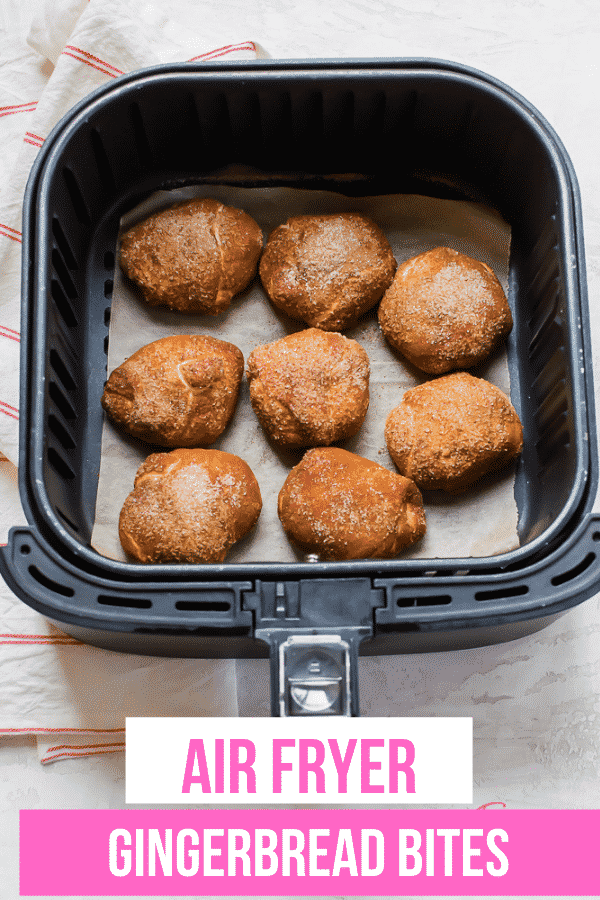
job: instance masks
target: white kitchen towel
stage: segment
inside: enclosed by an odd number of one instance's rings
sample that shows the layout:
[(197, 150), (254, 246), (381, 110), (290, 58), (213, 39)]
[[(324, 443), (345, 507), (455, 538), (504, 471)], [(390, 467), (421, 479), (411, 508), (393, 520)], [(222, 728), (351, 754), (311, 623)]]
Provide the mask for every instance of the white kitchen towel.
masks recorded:
[(0, 47), (4, 55), (0, 67), (0, 138), (4, 163), (0, 173), (0, 451), (16, 464), (18, 455), (20, 287), (22, 199), (29, 171), (37, 153), (52, 128), (74, 104), (98, 87), (136, 69), (160, 63), (246, 59), (267, 55), (255, 42), (235, 35), (235, 22), (231, 23), (232, 39), (221, 45), (208, 42), (219, 39), (219, 33), (207, 31), (202, 15), (202, 6), (191, 0), (175, 0), (167, 6), (151, 3), (139, 4), (129, 0), (44, 0), (34, 18), (28, 37), (29, 47), (14, 51), (5, 41)]
[[(18, 496), (16, 468), (18, 445), (21, 214), (23, 195), (30, 167), (53, 126), (76, 103), (93, 90), (127, 72), (154, 64), (186, 61), (247, 59), (266, 55), (256, 43), (235, 33), (235, 21), (227, 38), (207, 27), (201, 6), (190, 0), (175, 0), (167, 7), (151, 3), (140, 4), (125, 0), (40, 0), (25, 44), (0, 39), (0, 253), (0, 450), (11, 462), (0, 459), (0, 541), (5, 541), (9, 526), (25, 523)], [(0, 734), (38, 734), (40, 760), (45, 763), (95, 753), (111, 753), (123, 750), (125, 715), (237, 715), (236, 677), (234, 661), (163, 659), (125, 655), (90, 647), (64, 635), (16, 598), (0, 578)]]

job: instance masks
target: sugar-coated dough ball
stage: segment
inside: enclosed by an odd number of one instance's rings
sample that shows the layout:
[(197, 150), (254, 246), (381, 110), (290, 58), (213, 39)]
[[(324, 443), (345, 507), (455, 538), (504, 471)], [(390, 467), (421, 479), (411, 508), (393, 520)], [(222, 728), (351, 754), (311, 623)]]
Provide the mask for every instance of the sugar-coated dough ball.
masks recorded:
[(180, 312), (216, 315), (227, 309), (233, 297), (247, 286), (255, 274), (262, 247), (262, 232), (256, 222), (243, 211), (225, 206), (211, 197), (180, 203), (150, 216), (127, 231), (122, 237), (119, 260), (122, 270), (141, 290), (146, 301), (152, 306), (165, 306)]
[(517, 413), (504, 393), (493, 384), (464, 372), (459, 372), (430, 381), (406, 391), (400, 404), (387, 416), (385, 435), (389, 452), (400, 472), (413, 480), (422, 489), (439, 489), (451, 492), (463, 491), (485, 474), (502, 469), (520, 453), (523, 445), (523, 430)]
[(105, 387), (101, 402), (109, 417), (127, 433), (153, 444), (170, 447), (194, 447), (205, 446), (215, 441), (224, 430), (233, 414), (237, 401), (244, 363), (242, 352), (232, 344), (209, 336), (190, 335), (165, 337), (141, 348), (111, 373)]
[(249, 466), (239, 457), (216, 450), (194, 449), (180, 449), (167, 453), (152, 454), (138, 469), (133, 490), (125, 501), (119, 520), (119, 537), (126, 553), (143, 563), (222, 563), (232, 545), (246, 535), (258, 519), (262, 505), (259, 486)]
[(363, 423), (369, 404), (369, 362), (367, 354), (357, 342), (338, 333), (309, 328), (253, 350), (248, 359), (247, 371), (252, 406), (264, 429), (274, 443), (281, 447), (294, 448), (326, 445), (355, 435)]
[(280, 520), (289, 538), (300, 547), (327, 560), (341, 560), (394, 557), (402, 550), (422, 538), (426, 530), (425, 516), (421, 494), (413, 482), (388, 470), (376, 463), (338, 448), (320, 448), (307, 451), (299, 465), (292, 469), (279, 494), (278, 509)]
[(327, 331), (341, 331), (354, 325), (361, 316), (377, 303), (392, 280), (396, 265), (390, 245), (379, 227), (367, 217), (354, 213), (322, 215), (304, 215), (291, 218), (271, 233), (262, 256), (259, 269), (263, 285), (272, 302), (291, 317)]
[(399, 266), (391, 286), (385, 293), (378, 311), (380, 324), (387, 341), (423, 372), (439, 374), (456, 369), (469, 368), (483, 361), (512, 329), (512, 315), (501, 285), (492, 270), (485, 264), (449, 248), (439, 247), (410, 259)]

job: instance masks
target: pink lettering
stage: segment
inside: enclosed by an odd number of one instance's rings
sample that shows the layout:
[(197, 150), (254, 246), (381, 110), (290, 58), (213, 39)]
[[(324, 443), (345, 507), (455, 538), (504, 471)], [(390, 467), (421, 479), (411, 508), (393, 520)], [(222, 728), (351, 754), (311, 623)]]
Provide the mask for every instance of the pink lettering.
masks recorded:
[[(210, 781), (203, 740), (201, 739), (190, 739), (184, 774), (182, 792), (189, 793), (191, 785), (198, 782), (201, 785), (203, 793), (211, 793), (211, 788)], [(195, 761), (198, 763), (199, 775), (194, 775), (193, 773)]]
[(375, 747), (383, 747), (386, 742), (382, 739), (361, 739), (361, 793), (384, 793), (384, 785), (372, 785), (370, 779), (370, 774), (372, 770), (381, 770), (382, 766), (381, 762), (371, 759), (371, 749)]
[(282, 775), (283, 771), (291, 771), (294, 764), (282, 761), (282, 750), (286, 747), (295, 747), (295, 739), (273, 739), (273, 793), (282, 793)]
[[(300, 739), (299, 744), (299, 793), (308, 793), (308, 775), (311, 771), (315, 776), (317, 793), (325, 793), (325, 775), (322, 767), (325, 757), (325, 749), (323, 743), (316, 739)], [(315, 751), (315, 758), (311, 763), (308, 758), (310, 749)]]
[[(390, 793), (398, 793), (399, 789), (398, 783), (399, 779), (398, 776), (399, 772), (403, 772), (405, 777), (406, 793), (416, 793), (415, 776), (412, 766), (415, 760), (415, 748), (413, 743), (407, 739), (390, 739), (389, 746), (389, 776), (390, 784), (389, 789)], [(400, 749), (404, 750), (405, 759), (402, 763), (398, 759)]]
[(354, 738), (348, 741), (345, 755), (341, 757), (337, 739), (329, 739), (328, 742), (335, 765), (338, 777), (338, 793), (347, 793), (347, 780), (349, 768), (357, 742)]
[[(246, 779), (246, 793), (256, 793), (256, 776), (253, 767), (256, 757), (256, 748), (252, 741), (244, 739), (231, 739), (230, 744), (230, 793), (239, 793), (239, 777), (241, 772), (244, 772)], [(243, 748), (246, 752), (246, 758), (242, 761), (240, 758), (240, 752)]]

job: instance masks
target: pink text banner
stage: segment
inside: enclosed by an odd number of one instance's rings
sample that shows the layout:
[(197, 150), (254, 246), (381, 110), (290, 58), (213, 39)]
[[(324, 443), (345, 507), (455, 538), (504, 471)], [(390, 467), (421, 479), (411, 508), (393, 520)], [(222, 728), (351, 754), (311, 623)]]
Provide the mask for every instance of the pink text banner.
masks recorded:
[(203, 810), (113, 810), (103, 811), (27, 810), (20, 813), (20, 894), (24, 896), (290, 896), (533, 896), (600, 896), (597, 839), (600, 829), (600, 811), (474, 810)]

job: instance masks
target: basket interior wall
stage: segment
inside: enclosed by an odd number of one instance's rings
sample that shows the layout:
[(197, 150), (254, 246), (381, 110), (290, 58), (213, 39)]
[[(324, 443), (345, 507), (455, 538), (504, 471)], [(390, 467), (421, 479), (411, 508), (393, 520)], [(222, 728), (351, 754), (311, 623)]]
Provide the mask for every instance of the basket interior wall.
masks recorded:
[(523, 420), (527, 444), (516, 475), (520, 533), (523, 544), (540, 534), (559, 516), (572, 491), (576, 475), (572, 354), (569, 348), (569, 312), (565, 300), (565, 249), (562, 244), (559, 175), (537, 132), (524, 113), (466, 81), (436, 74), (380, 77), (316, 74), (305, 80), (256, 72), (252, 78), (222, 75), (217, 82), (200, 74), (148, 78), (143, 92), (126, 85), (106, 102), (99, 100), (72, 125), (48, 182), (44, 225), (48, 239), (38, 265), (39, 290), (46, 306), (44, 482), (49, 501), (62, 524), (82, 543), (89, 544), (94, 514), (102, 422), (100, 399), (104, 383), (116, 235), (120, 214), (155, 188), (195, 182), (229, 164), (243, 164), (265, 172), (289, 173), (290, 184), (320, 184), (318, 177), (350, 172), (362, 176), (341, 189), (365, 194), (407, 192), (482, 200), (498, 208), (513, 228), (510, 277), (515, 325), (508, 344), (513, 400)]

